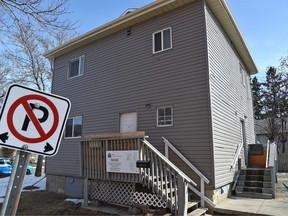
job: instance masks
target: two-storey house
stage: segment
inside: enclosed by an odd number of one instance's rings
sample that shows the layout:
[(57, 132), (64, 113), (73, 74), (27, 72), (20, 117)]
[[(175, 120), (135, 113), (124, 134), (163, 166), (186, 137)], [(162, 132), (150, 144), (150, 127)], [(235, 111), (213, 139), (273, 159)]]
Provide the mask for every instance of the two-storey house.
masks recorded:
[[(54, 68), (52, 92), (67, 97), (71, 100), (72, 107), (65, 133), (58, 154), (52, 158), (47, 158), (47, 188), (77, 195), (83, 193), (83, 152), (81, 152), (81, 142), (94, 135), (139, 131), (145, 131), (145, 135), (149, 136), (148, 141), (160, 152), (165, 153), (163, 136), (184, 156), (180, 157), (174, 153), (169, 153), (169, 160), (194, 181), (195, 173), (182, 161), (183, 157), (194, 166), (209, 180), (205, 188), (205, 195), (215, 203), (222, 197), (227, 195), (237, 167), (238, 152), (242, 158), (242, 163), (245, 164), (245, 152), (249, 143), (255, 143), (253, 112), (249, 75), (257, 73), (257, 69), (245, 42), (225, 0), (158, 0), (148, 5), (131, 12), (74, 39), (52, 50), (45, 55), (54, 62)], [(237, 151), (238, 147), (243, 144), (241, 151)]]

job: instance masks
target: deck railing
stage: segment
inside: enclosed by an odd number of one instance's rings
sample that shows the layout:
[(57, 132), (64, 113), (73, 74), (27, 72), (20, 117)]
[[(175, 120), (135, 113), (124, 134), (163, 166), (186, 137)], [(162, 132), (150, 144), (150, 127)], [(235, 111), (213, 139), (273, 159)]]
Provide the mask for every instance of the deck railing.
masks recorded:
[[(186, 215), (188, 200), (188, 187), (204, 201), (208, 203), (210, 206), (214, 206), (213, 202), (204, 195), (204, 187), (201, 186), (201, 192), (196, 188), (197, 184), (192, 180), (151, 144), (143, 137), (137, 137), (135, 138), (102, 138), (92, 139), (82, 142), (82, 150), (83, 176), (86, 180), (86, 198), (87, 196), (88, 186), (87, 179), (129, 182), (140, 183), (144, 184), (154, 192), (160, 198), (166, 203), (167, 207), (171, 209), (177, 215)], [(122, 150), (138, 150), (139, 154), (139, 162), (150, 165), (146, 167), (139, 168), (139, 174), (123, 173), (115, 173), (107, 172), (106, 163), (106, 151), (120, 151)], [(203, 176), (203, 181), (210, 182), (207, 178)]]
[(124, 138), (126, 139), (120, 138), (101, 138), (99, 139), (92, 139), (88, 141), (83, 141), (82, 144), (83, 160), (82, 158), (83, 168), (83, 178), (102, 180), (120, 181), (131, 182), (140, 182), (139, 174), (127, 173), (118, 173), (108, 172), (106, 169), (106, 151), (129, 150), (140, 150), (140, 138)]
[(144, 184), (148, 186), (154, 192), (164, 200), (166, 201), (167, 205), (170, 209), (174, 209), (176, 215), (184, 215), (185, 213), (186, 205), (188, 201), (187, 193), (188, 189), (188, 185), (192, 185), (197, 186), (197, 184), (193, 181), (162, 154), (153, 146), (146, 140), (144, 139), (141, 146), (142, 158), (143, 160), (150, 161), (151, 164), (150, 169), (142, 169)]

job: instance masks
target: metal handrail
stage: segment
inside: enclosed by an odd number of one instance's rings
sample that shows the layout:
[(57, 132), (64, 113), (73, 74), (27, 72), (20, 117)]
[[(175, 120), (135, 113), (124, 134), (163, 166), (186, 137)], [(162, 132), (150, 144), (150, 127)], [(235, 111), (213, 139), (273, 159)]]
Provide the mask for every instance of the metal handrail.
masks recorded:
[(166, 145), (170, 147), (170, 149), (174, 151), (174, 153), (180, 157), (194, 172), (208, 184), (210, 183), (210, 180), (204, 175), (189, 161), (171, 144), (166, 138), (162, 137), (163, 141), (164, 139), (165, 146), (166, 148)]
[(237, 147), (237, 148), (233, 161), (231, 165), (231, 168), (235, 168), (235, 166), (239, 157), (239, 156), (241, 152), (241, 150), (243, 146), (243, 142), (241, 142)]
[(240, 171), (239, 169), (236, 173), (236, 174), (232, 188), (232, 191), (234, 191), (236, 187), (240, 174), (241, 169)]
[(269, 157), (270, 146), (270, 142), (271, 141), (267, 140), (266, 154), (266, 169), (268, 167)]

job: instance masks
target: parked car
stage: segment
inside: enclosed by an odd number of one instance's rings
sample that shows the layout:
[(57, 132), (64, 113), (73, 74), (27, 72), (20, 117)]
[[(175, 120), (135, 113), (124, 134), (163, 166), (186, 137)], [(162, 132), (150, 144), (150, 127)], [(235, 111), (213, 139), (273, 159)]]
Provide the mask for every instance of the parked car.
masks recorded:
[[(0, 158), (0, 176), (6, 176), (10, 175), (12, 171), (13, 163), (14, 159), (12, 158)], [(32, 174), (34, 170), (32, 166), (28, 165), (27, 167), (26, 174), (30, 175), (31, 174)]]

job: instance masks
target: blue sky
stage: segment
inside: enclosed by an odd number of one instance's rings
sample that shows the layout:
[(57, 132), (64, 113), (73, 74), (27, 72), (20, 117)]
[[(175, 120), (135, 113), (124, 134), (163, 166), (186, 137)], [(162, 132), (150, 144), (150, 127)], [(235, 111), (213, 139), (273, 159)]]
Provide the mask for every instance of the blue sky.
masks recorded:
[[(288, 18), (287, 7), (288, 9), (288, 0), (226, 0), (229, 7), (237, 23), (257, 66), (259, 72), (257, 76), (262, 81), (264, 81), (265, 75), (265, 71), (268, 66), (278, 66), (280, 58), (288, 55), (288, 29), (286, 25)], [(79, 28), (77, 29), (80, 34), (85, 33), (99, 26), (119, 17), (127, 8), (138, 8), (150, 3), (154, 0), (82, 0), (70, 0), (70, 11), (69, 18), (73, 20), (79, 20), (78, 22)]]

